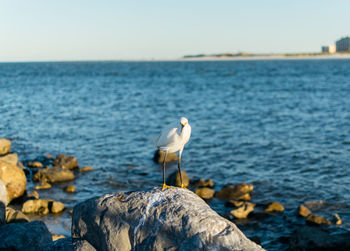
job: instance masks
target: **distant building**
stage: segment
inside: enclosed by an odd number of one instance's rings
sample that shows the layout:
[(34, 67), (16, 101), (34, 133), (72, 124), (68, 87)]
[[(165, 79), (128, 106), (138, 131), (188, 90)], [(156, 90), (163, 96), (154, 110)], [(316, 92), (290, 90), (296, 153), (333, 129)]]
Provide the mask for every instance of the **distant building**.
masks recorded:
[(350, 36), (346, 36), (348, 37), (344, 37), (337, 41), (336, 42), (336, 51), (339, 52), (343, 52), (350, 51)]
[(336, 46), (334, 45), (328, 45), (326, 46), (322, 46), (321, 50), (323, 54), (324, 53), (335, 53), (336, 51)]

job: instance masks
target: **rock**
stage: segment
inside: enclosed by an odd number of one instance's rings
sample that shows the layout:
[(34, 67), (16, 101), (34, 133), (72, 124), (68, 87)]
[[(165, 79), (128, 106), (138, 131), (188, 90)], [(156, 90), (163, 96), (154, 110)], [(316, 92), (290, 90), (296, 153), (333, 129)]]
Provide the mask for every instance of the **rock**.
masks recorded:
[(31, 192), (27, 195), (28, 200), (29, 199), (39, 199), (39, 195), (37, 191), (33, 191)]
[[(158, 163), (163, 163), (165, 154), (163, 151), (157, 150), (154, 155), (153, 160)], [(168, 153), (167, 156), (166, 161), (167, 163), (171, 162), (178, 161), (178, 156), (174, 153)]]
[(303, 205), (300, 205), (298, 209), (298, 212), (300, 216), (305, 217), (306, 217), (311, 214), (311, 210)]
[(342, 230), (338, 229), (334, 234), (329, 229), (325, 228), (305, 226), (295, 231), (291, 236), (290, 241), (290, 250), (334, 250), (341, 251), (350, 250), (350, 241), (349, 243), (350, 236), (350, 232), (346, 230)]
[(342, 223), (342, 221), (339, 215), (338, 214), (334, 214), (333, 216), (333, 220), (334, 224), (339, 225), (343, 224)]
[(65, 192), (70, 193), (75, 193), (76, 191), (76, 189), (74, 185), (67, 185), (69, 186), (65, 186), (63, 189)]
[(196, 187), (208, 187), (213, 188), (214, 186), (214, 182), (210, 179), (205, 180), (201, 178), (201, 179), (193, 181), (192, 183), (191, 181), (191, 186)]
[(11, 148), (11, 141), (7, 140), (9, 139), (0, 138), (0, 156), (3, 155), (4, 155), (10, 152)]
[(44, 246), (45, 246), (52, 242), (52, 237), (45, 224), (41, 221), (31, 221), (33, 222), (11, 224), (7, 224), (0, 227), (0, 250), (25, 250), (29, 251), (40, 250), (44, 250)]
[(209, 199), (213, 198), (213, 197), (215, 193), (215, 191), (214, 190), (210, 188), (205, 187), (203, 188), (197, 188), (195, 191), (196, 194), (203, 199)]
[(31, 213), (39, 214), (44, 215), (48, 214), (50, 212), (54, 213), (58, 213), (64, 210), (65, 206), (63, 203), (48, 199), (39, 199), (37, 200), (29, 200), (24, 203), (22, 207), (22, 212), (26, 214)]
[(272, 203), (268, 205), (268, 207), (263, 211), (268, 212), (283, 212), (284, 210), (284, 209), (283, 205), (277, 202), (272, 202)]
[(57, 234), (52, 234), (52, 240), (55, 241), (59, 239), (66, 238), (66, 236)]
[(226, 201), (225, 206), (228, 207), (238, 207), (242, 206), (245, 202), (240, 200), (228, 200), (230, 201)]
[(51, 160), (49, 159), (54, 159), (53, 155), (51, 154), (45, 154), (44, 156), (45, 158)]
[(8, 197), (6, 187), (1, 179), (0, 180), (0, 205), (3, 204), (6, 206), (7, 206), (8, 202)]
[(222, 199), (229, 200), (244, 200), (246, 201), (251, 199), (250, 193), (253, 191), (253, 186), (252, 184), (240, 183), (242, 184), (232, 185), (227, 185), (223, 187), (220, 191), (215, 194), (215, 197)]
[(73, 156), (66, 155), (60, 154), (59, 155), (58, 154), (53, 162), (53, 166), (60, 167), (64, 169), (73, 169), (79, 167), (77, 159)]
[(65, 205), (62, 203), (57, 201), (53, 201), (51, 209), (52, 214), (53, 213), (57, 213), (61, 212), (65, 209)]
[(0, 157), (0, 161), (3, 162), (4, 162), (11, 165), (17, 165), (18, 161), (18, 157), (17, 153), (10, 153), (12, 154), (8, 154)]
[(94, 170), (93, 167), (89, 166), (85, 166), (79, 169), (80, 172), (84, 172), (93, 171)]
[[(166, 181), (167, 185), (175, 186), (180, 187), (181, 187), (181, 184), (180, 175), (178, 171), (176, 171), (169, 175)], [(186, 188), (189, 184), (189, 179), (187, 173), (185, 171), (181, 171), (182, 178), (183, 184)]]
[(72, 242), (72, 239), (69, 237), (65, 237), (67, 238), (61, 238), (57, 240), (52, 242), (44, 247), (42, 250), (49, 251), (72, 251), (74, 250)]
[(40, 199), (36, 200), (29, 200), (25, 202), (22, 206), (22, 212), (26, 214), (31, 213), (39, 214), (44, 215), (48, 214), (50, 210), (49, 209), (49, 202), (53, 203), (52, 202), (52, 200)]
[(75, 176), (73, 172), (72, 171), (56, 167), (52, 168), (47, 167), (38, 171), (34, 176), (33, 179), (35, 181), (45, 181), (50, 183), (61, 182), (70, 181), (75, 179)]
[(46, 189), (50, 189), (52, 187), (51, 184), (44, 181), (44, 183), (43, 181), (40, 185), (33, 187), (38, 190)]
[(151, 190), (109, 194), (83, 202), (74, 207), (72, 222), (72, 234), (73, 244), (77, 250), (204, 250), (264, 250), (259, 246), (251, 241), (231, 222), (221, 217), (215, 212), (199, 197), (189, 190), (176, 188), (162, 191), (158, 187)]
[(322, 224), (329, 225), (331, 224), (330, 221), (325, 218), (321, 216), (313, 215), (315, 214), (311, 214), (307, 216), (306, 221), (308, 224), (315, 225), (320, 225)]
[(21, 211), (13, 209), (9, 207), (7, 207), (6, 210), (6, 222), (7, 224), (12, 223), (21, 223), (28, 222), (30, 221), (27, 216), (24, 215)]
[(236, 209), (231, 210), (230, 213), (232, 215), (236, 218), (240, 219), (247, 218), (248, 214), (253, 211), (256, 204), (248, 202), (244, 202), (244, 204)]
[(34, 162), (29, 162), (27, 165), (28, 167), (33, 168), (42, 168), (43, 166), (43, 164), (41, 162), (37, 161), (32, 161)]
[(8, 204), (12, 200), (19, 197), (23, 195), (26, 190), (26, 177), (22, 169), (18, 168), (16, 165), (12, 165), (8, 164), (5, 162), (0, 162), (0, 178), (5, 186), (6, 186)]

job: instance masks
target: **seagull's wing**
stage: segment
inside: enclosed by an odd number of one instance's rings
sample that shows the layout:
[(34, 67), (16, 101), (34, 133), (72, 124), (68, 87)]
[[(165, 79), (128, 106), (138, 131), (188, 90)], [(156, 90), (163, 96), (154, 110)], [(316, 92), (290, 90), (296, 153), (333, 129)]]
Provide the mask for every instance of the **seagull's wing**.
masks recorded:
[(179, 128), (175, 128), (171, 127), (171, 128), (164, 129), (160, 135), (155, 141), (155, 143), (158, 148), (163, 147), (168, 147), (176, 143), (178, 140), (179, 134), (178, 136), (177, 129)]

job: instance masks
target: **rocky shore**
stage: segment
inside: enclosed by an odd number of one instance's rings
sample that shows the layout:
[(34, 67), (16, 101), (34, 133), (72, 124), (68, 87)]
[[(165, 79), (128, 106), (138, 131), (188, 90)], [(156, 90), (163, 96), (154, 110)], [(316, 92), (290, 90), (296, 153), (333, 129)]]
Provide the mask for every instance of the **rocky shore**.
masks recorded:
[[(162, 191), (158, 188), (141, 191), (113, 193), (90, 199), (75, 206), (73, 210), (54, 198), (40, 198), (40, 191), (54, 187), (76, 179), (81, 172), (94, 171), (90, 166), (80, 167), (77, 159), (73, 156), (60, 154), (55, 157), (51, 155), (41, 156), (36, 159), (19, 162), (17, 153), (11, 152), (11, 142), (6, 139), (0, 139), (0, 241), (0, 249), (37, 250), (185, 250), (262, 250), (259, 237), (253, 237), (251, 241), (240, 231), (234, 223), (244, 226), (244, 222), (258, 222), (265, 218), (284, 217), (285, 206), (276, 201), (261, 203), (254, 201), (254, 185), (245, 183), (228, 184), (216, 191), (214, 181), (201, 179), (191, 180), (185, 172), (182, 173), (183, 182), (189, 190), (177, 188)], [(317, 208), (326, 205), (321, 201), (316, 202), (305, 202), (295, 209), (295, 218), (304, 219), (304, 224), (294, 229), (291, 235), (281, 240), (292, 250), (312, 250), (322, 248), (338, 250), (350, 250), (349, 231), (337, 228), (343, 223), (341, 218), (335, 211), (332, 218), (323, 217), (317, 214)], [(65, 236), (50, 232), (43, 221), (30, 220), (30, 216), (59, 215), (67, 213), (72, 215), (71, 236)], [(209, 206), (213, 201), (217, 204), (222, 204), (228, 209), (228, 213), (220, 215)], [(175, 172), (168, 176), (167, 183), (174, 186), (180, 186), (179, 174)], [(164, 154), (156, 151), (153, 161), (160, 163), (164, 160)], [(65, 193), (76, 193), (76, 188), (70, 184), (63, 187)], [(177, 161), (177, 155), (168, 155), (166, 162)], [(27, 190), (29, 182), (32, 188)]]

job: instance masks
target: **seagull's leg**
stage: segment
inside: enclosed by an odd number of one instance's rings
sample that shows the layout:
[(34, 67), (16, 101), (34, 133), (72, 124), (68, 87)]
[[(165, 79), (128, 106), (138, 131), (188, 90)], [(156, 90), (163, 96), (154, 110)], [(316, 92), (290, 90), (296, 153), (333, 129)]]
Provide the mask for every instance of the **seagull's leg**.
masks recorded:
[(178, 171), (180, 176), (181, 186), (182, 188), (186, 188), (183, 184), (182, 176), (181, 171), (181, 158), (183, 150), (183, 148), (179, 150), (179, 154), (178, 167)]
[(165, 151), (165, 154), (163, 162), (163, 184), (162, 191), (164, 191), (166, 187), (167, 188), (171, 188), (171, 187), (166, 185), (165, 180), (165, 174), (166, 158), (168, 153), (169, 152)]

